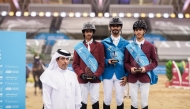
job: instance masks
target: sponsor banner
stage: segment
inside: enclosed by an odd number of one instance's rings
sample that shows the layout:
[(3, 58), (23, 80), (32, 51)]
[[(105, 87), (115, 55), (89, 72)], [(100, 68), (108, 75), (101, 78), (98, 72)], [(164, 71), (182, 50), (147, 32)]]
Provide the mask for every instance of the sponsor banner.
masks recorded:
[(182, 77), (182, 84), (181, 85), (185, 87), (190, 87), (189, 80), (190, 82), (190, 70), (189, 66), (190, 66), (188, 62), (186, 65), (186, 69), (185, 67)]
[[(167, 39), (162, 36), (158, 34), (145, 34), (144, 37), (147, 41), (153, 44), (154, 44), (154, 41), (167, 41), (165, 40)], [(137, 37), (132, 37), (132, 39), (133, 39)]]
[(58, 40), (67, 39), (71, 39), (69, 37), (62, 33), (40, 33), (42, 34), (38, 34), (35, 38), (36, 39), (42, 39), (46, 40), (46, 43), (44, 44), (49, 45), (54, 45), (55, 41)]
[(27, 33), (23, 32), (0, 31), (0, 109), (25, 109), (25, 86), (26, 72), (25, 68), (26, 64), (26, 34)]
[(178, 67), (175, 61), (172, 61), (172, 76), (173, 74), (172, 81), (172, 86), (180, 86), (181, 84), (181, 80), (182, 82), (181, 77), (181, 75)]

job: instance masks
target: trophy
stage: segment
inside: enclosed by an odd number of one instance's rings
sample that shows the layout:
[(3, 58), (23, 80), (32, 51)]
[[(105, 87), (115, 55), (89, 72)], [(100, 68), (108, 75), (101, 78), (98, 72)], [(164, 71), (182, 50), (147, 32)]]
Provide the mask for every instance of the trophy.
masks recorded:
[(93, 73), (88, 65), (85, 69), (85, 72), (87, 76), (87, 80), (91, 80), (92, 78)]
[(115, 63), (119, 62), (119, 60), (115, 58), (117, 57), (116, 51), (112, 51), (111, 50), (110, 55), (112, 58), (111, 63), (114, 63), (115, 66)]
[(138, 73), (141, 73), (142, 69), (139, 65), (140, 64), (136, 63), (139, 62), (140, 62), (138, 55), (137, 57), (137, 62), (135, 60), (134, 61), (134, 67), (135, 67), (134, 71)]

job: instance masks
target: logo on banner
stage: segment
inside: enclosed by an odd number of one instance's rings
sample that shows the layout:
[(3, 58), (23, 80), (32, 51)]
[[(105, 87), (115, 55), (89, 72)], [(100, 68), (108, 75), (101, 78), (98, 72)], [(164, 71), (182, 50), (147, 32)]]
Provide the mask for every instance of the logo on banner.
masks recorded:
[(11, 70), (8, 70), (4, 73), (11, 73)]
[(5, 85), (19, 85), (19, 83), (13, 82), (5, 82)]
[(8, 76), (4, 79), (9, 80), (18, 80), (18, 76)]
[(8, 93), (4, 96), (7, 97), (18, 97), (18, 93)]
[(19, 101), (15, 100), (5, 100), (5, 103), (19, 103)]
[(9, 91), (14, 90), (19, 90), (19, 87), (6, 87), (5, 90)]
[(7, 106), (4, 107), (8, 109), (11, 108), (11, 105), (7, 105)]
[(20, 68), (18, 66), (10, 65), (5, 65), (5, 68)]
[(0, 82), (0, 85), (4, 83), (2, 82)]
[(0, 76), (0, 80), (4, 79), (3, 78), (3, 76)]
[(10, 70), (8, 70), (6, 71), (4, 72), (8, 74), (13, 73), (19, 73), (19, 71)]
[(15, 109), (19, 109), (19, 105), (6, 105), (5, 107), (6, 109), (10, 109), (14, 108)]

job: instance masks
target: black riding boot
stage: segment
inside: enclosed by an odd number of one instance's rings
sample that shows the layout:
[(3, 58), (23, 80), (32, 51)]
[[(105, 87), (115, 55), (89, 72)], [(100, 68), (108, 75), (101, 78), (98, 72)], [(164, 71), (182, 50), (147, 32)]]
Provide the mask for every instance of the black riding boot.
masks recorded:
[(119, 106), (117, 106), (117, 109), (124, 109), (124, 104), (123, 103)]
[(134, 108), (131, 104), (131, 109), (137, 109), (139, 108)]
[(110, 109), (110, 105), (105, 105), (107, 104), (103, 103), (103, 109)]
[(141, 109), (148, 109), (148, 106), (145, 107)]
[(87, 109), (87, 104), (82, 103), (82, 107), (79, 109)]
[(92, 109), (99, 109), (99, 101), (98, 101), (92, 105)]

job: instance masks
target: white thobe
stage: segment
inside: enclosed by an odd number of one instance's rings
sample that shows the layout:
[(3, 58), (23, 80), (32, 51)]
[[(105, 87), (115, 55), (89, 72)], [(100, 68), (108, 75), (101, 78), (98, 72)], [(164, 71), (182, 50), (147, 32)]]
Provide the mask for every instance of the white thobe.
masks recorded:
[(78, 82), (77, 77), (75, 73), (69, 70), (63, 70), (59, 68), (54, 69), (56, 70), (50, 70), (52, 71), (47, 70), (41, 75), (40, 80), (42, 81), (43, 87), (43, 95), (44, 109), (80, 109), (81, 105), (81, 100), (82, 100), (81, 96), (81, 92), (80, 87)]

